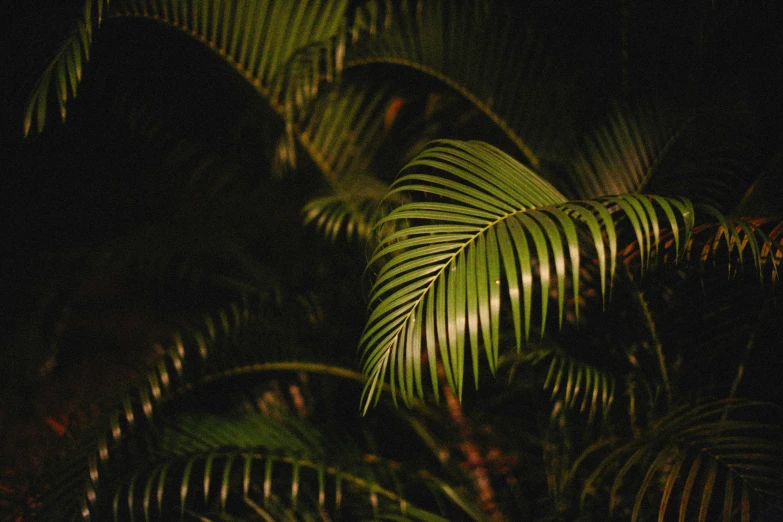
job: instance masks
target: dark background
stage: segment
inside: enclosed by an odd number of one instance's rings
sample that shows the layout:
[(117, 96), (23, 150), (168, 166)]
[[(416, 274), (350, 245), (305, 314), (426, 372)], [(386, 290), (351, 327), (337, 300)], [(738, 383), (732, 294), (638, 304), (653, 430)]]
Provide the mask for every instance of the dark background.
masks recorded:
[[(149, 221), (183, 219), (183, 228), (198, 226), (206, 211), (181, 212), (177, 180), (163, 178), (165, 154), (155, 147), (155, 134), (145, 137), (126, 110), (141, 99), (149, 110), (163, 115), (164, 127), (207, 150), (209, 157), (236, 172), (241, 194), (251, 195), (261, 187), (267, 205), (261, 217), (253, 199), (237, 199), (235, 220), (264, 222), (263, 243), (278, 246), (256, 253), (263, 262), (281, 259), (297, 249), (302, 233), (297, 209), (317, 187), (316, 178), (299, 177), (282, 183), (269, 181), (259, 143), (266, 143), (281, 127), (253, 91), (199, 44), (162, 26), (143, 21), (109, 21), (97, 35), (91, 62), (86, 68), (78, 99), (69, 105), (68, 124), (50, 123), (42, 135), (22, 139), (22, 108), (38, 74), (81, 10), (82, 1), (31, 0), (13, 3), (2, 17), (3, 53), (0, 75), (2, 131), (0, 205), (0, 441), (5, 452), (0, 460), (0, 501), (19, 495), (29, 477), (56, 446), (59, 433), (50, 421), (63, 422), (68, 413), (101, 393), (102, 384), (81, 374), (67, 378), (68, 371), (90, 361), (102, 368), (136, 357), (136, 348), (157, 336), (179, 311), (194, 306), (197, 296), (184, 305), (175, 291), (152, 294), (110, 274), (94, 274), (69, 256), (69, 252), (98, 251)], [(516, 9), (515, 15), (537, 28), (559, 57), (582, 79), (584, 105), (580, 123), (586, 131), (621, 93), (709, 96), (721, 89), (737, 92), (757, 111), (767, 147), (780, 147), (783, 116), (781, 97), (783, 33), (773, 2), (649, 2), (609, 0), (601, 2), (529, 2)], [(51, 341), (46, 332), (57, 325), (58, 296), (74, 289), (62, 288), (46, 293), (47, 286), (75, 267), (84, 269), (73, 282), (84, 306), (80, 324), (88, 338), (70, 338), (70, 355), (59, 353), (58, 372), (41, 377), (50, 354), (29, 349)], [(89, 324), (90, 307), (115, 310), (116, 324)], [(117, 99), (126, 90), (132, 94), (126, 106)], [(211, 204), (207, 197), (191, 206)]]

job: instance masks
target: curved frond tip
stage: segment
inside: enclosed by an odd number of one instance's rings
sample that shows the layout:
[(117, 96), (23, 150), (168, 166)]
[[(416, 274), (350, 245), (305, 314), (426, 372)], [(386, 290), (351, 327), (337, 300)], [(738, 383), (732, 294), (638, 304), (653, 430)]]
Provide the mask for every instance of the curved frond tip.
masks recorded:
[(23, 131), (25, 138), (29, 135), (35, 122), (35, 130), (41, 134), (46, 123), (47, 115), (51, 98), (55, 98), (59, 110), (60, 118), (64, 121), (67, 114), (66, 105), (68, 100), (75, 97), (82, 77), (84, 65), (89, 61), (94, 33), (100, 26), (109, 3), (109, 0), (86, 0), (81, 17), (74, 28), (59, 45), (52, 58), (46, 66), (35, 84), (24, 109)]
[(88, 61), (94, 33), (105, 18), (139, 18), (152, 20), (183, 32), (210, 48), (248, 81), (282, 117), (291, 122), (297, 109), (309, 102), (317, 94), (321, 81), (332, 81), (341, 70), (345, 47), (345, 14), (348, 4), (346, 0), (322, 0), (310, 2), (273, 2), (262, 0), (228, 0), (217, 2), (198, 0), (113, 0), (85, 0), (83, 19), (79, 20), (77, 28), (64, 40), (36, 83), (25, 108), (24, 131), (28, 136), (34, 121), (38, 132), (43, 131), (51, 98), (56, 95), (62, 118), (66, 115), (66, 101), (75, 96), (84, 65)]
[(488, 118), (514, 145), (530, 165), (537, 169), (543, 157), (564, 142), (571, 129), (571, 113), (566, 106), (574, 100), (574, 86), (556, 66), (540, 39), (530, 29), (506, 16), (497, 16), (485, 1), (477, 0), (457, 3), (438, 0), (425, 2), (404, 0), (398, 3), (370, 2), (357, 11), (356, 28), (364, 28), (368, 35), (354, 37), (355, 42), (348, 50), (345, 64), (346, 70), (365, 66), (390, 65), (420, 72), (438, 80), (457, 93)]
[(582, 497), (583, 501), (595, 487), (595, 482), (608, 475), (613, 475), (609, 506), (615, 510), (623, 497), (627, 485), (627, 500), (633, 499), (631, 521), (651, 519), (652, 513), (645, 514), (646, 498), (653, 497), (658, 502), (656, 519), (660, 522), (667, 520), (725, 521), (767, 519), (762, 513), (783, 513), (783, 476), (780, 472), (783, 456), (779, 443), (781, 435), (780, 427), (746, 419), (764, 410), (778, 407), (768, 404), (737, 400), (725, 400), (682, 408), (664, 417), (644, 436), (620, 447), (603, 460), (586, 481)]
[(382, 382), (388, 379), (393, 391), (398, 388), (404, 401), (409, 402), (414, 395), (423, 395), (422, 367), (428, 366), (434, 393), (438, 393), (438, 363), (442, 364), (447, 384), (461, 396), (467, 344), (470, 350), (474, 379), (477, 385), (481, 345), (492, 372), (497, 365), (500, 340), (501, 303), (508, 302), (518, 351), (535, 326), (544, 336), (551, 299), (556, 305), (557, 322), (562, 325), (567, 301), (572, 300), (576, 319), (579, 313), (581, 260), (586, 248), (597, 261), (601, 293), (605, 296), (612, 280), (618, 257), (618, 245), (628, 235), (641, 246), (642, 270), (649, 264), (660, 240), (661, 229), (671, 230), (679, 252), (681, 235), (687, 235), (693, 226), (693, 209), (688, 201), (655, 196), (629, 195), (582, 201), (570, 201), (538, 175), (498, 149), (482, 142), (441, 141), (434, 143), (408, 164), (392, 187), (391, 194), (402, 193), (412, 201), (399, 206), (377, 224), (396, 223), (398, 231), (382, 238), (370, 262), (381, 264), (370, 298), (370, 316), (361, 340), (363, 371), (368, 378), (364, 394), (364, 410), (379, 397)]

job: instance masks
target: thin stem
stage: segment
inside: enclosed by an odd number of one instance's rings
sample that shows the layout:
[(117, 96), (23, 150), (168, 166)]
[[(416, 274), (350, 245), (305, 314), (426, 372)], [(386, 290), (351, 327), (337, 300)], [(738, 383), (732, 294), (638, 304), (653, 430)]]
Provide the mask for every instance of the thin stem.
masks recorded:
[[(642, 315), (649, 334), (651, 343), (657, 359), (659, 370), (668, 405), (672, 404), (672, 393), (670, 379), (669, 379), (667, 366), (661, 342), (657, 334), (655, 322), (653, 318), (641, 291), (634, 285), (630, 293)], [(627, 266), (623, 265), (629, 282), (632, 282)]]

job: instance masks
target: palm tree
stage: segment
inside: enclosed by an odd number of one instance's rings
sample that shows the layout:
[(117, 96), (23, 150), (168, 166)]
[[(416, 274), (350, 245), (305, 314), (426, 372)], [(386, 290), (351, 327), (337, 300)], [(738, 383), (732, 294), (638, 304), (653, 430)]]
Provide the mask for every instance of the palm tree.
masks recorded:
[[(53, 109), (79, 131), (75, 156), (114, 176), (103, 216), (117, 211), (121, 223), (51, 254), (49, 280), (27, 292), (36, 312), (23, 328), (41, 335), (13, 337), (9, 350), (30, 353), (28, 371), (40, 379), (79, 371), (110, 376), (69, 420), (62, 456), (39, 477), (27, 511), (38, 519), (181, 519), (662, 520), (776, 520), (783, 515), (782, 399), (767, 368), (781, 362), (776, 332), (782, 235), (780, 130), (764, 71), (723, 46), (720, 35), (754, 26), (774, 27), (771, 6), (707, 5), (678, 13), (693, 40), (662, 72), (661, 39), (647, 38), (672, 18), (626, 2), (607, 11), (616, 39), (588, 43), (554, 38), (566, 27), (579, 37), (585, 11), (523, 6), (513, 11), (495, 2), (295, 2), (163, 0), (86, 0), (76, 27), (58, 46), (24, 106), (24, 132), (45, 143)], [(142, 337), (129, 342), (115, 320), (96, 326), (93, 318), (110, 315), (95, 291), (114, 284), (110, 300), (143, 302)], [(96, 330), (127, 352), (121, 364), (97, 366), (91, 359), (106, 348), (84, 341)], [(134, 67), (133, 52), (159, 53), (163, 67)], [(212, 87), (213, 111), (194, 106), (192, 91)], [(160, 89), (162, 70), (174, 77)]]

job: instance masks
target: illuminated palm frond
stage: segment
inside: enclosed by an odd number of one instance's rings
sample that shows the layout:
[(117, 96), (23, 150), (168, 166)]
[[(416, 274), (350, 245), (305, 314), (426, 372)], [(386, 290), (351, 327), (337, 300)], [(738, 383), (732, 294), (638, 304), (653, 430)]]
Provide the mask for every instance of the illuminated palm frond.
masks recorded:
[(388, 379), (406, 401), (423, 393), (422, 376), (425, 359), (429, 367), (433, 388), (437, 391), (436, 362), (442, 362), (449, 385), (461, 396), (465, 364), (465, 345), (469, 344), (474, 377), (477, 382), (480, 345), (493, 372), (498, 360), (501, 301), (509, 299), (517, 351), (530, 336), (534, 308), (540, 318), (541, 336), (546, 329), (550, 295), (555, 296), (557, 321), (562, 324), (569, 280), (578, 318), (580, 260), (585, 243), (597, 254), (600, 293), (605, 296), (614, 276), (620, 234), (615, 223), (626, 219), (638, 244), (642, 245), (642, 269), (647, 266), (662, 229), (672, 230), (679, 251), (681, 234), (688, 235), (693, 226), (693, 210), (687, 202), (659, 197), (627, 196), (572, 202), (530, 170), (497, 149), (482, 143), (438, 141), (411, 162), (392, 186), (392, 193), (403, 193), (414, 201), (401, 205), (382, 220), (406, 224), (397, 231), (381, 239), (371, 262), (383, 261), (370, 297), (370, 315), (361, 341), (363, 369), (369, 380), (365, 393), (365, 408), (379, 397), (380, 383)]
[(151, 20), (181, 31), (207, 46), (245, 78), (280, 115), (291, 121), (296, 109), (315, 95), (322, 80), (333, 78), (335, 68), (340, 69), (338, 57), (344, 50), (344, 43), (340, 43), (347, 2), (343, 0), (328, 0), (295, 4), (258, 0), (231, 0), (219, 1), (195, 0), (121, 0), (109, 3), (105, 0), (86, 0), (83, 19), (79, 21), (77, 29), (65, 39), (35, 85), (25, 109), (24, 131), (27, 136), (35, 120), (37, 132), (41, 132), (46, 122), (50, 97), (56, 96), (62, 119), (66, 114), (66, 102), (76, 94), (85, 63), (89, 60), (93, 34), (110, 19), (142, 19)]

